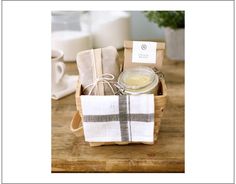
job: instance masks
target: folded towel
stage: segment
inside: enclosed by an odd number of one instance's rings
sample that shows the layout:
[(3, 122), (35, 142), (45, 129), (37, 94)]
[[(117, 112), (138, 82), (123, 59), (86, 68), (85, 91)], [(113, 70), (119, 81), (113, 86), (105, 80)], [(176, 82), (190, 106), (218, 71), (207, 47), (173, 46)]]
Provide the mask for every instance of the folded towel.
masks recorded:
[(81, 102), (83, 117), (83, 125), (85, 140), (89, 142), (117, 142), (121, 141), (130, 142), (154, 142), (154, 94), (143, 94), (145, 95), (132, 96), (124, 95), (120, 96), (116, 95), (110, 96), (81, 96)]
[(60, 90), (54, 91), (52, 92), (51, 97), (52, 99), (57, 100), (74, 92), (75, 92), (76, 88), (76, 85), (78, 80), (78, 76), (74, 75), (70, 76), (71, 75), (64, 75), (64, 77), (63, 77), (61, 82), (62, 88), (61, 86)]
[(120, 73), (120, 68), (117, 50), (113, 47), (111, 46), (107, 46), (109, 47), (88, 50), (79, 52), (77, 55), (77, 59), (76, 59), (79, 72), (80, 76), (79, 79), (82, 85), (82, 87), (86, 90), (82, 93), (84, 94), (99, 95), (103, 96), (104, 95), (113, 95), (113, 92), (108, 84), (108, 83), (99, 82), (93, 90), (90, 89), (93, 88), (93, 85), (90, 85), (95, 83), (97, 79), (101, 78), (103, 75), (107, 75), (108, 74), (114, 76), (111, 78), (114, 78), (110, 82), (114, 89), (115, 89), (114, 84), (117, 80)]

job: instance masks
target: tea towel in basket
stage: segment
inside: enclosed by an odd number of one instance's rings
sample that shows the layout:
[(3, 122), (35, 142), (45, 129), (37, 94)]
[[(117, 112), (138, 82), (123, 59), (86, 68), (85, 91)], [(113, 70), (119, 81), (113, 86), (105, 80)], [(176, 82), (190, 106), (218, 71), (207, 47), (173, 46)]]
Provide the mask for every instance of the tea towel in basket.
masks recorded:
[(83, 125), (85, 140), (89, 142), (150, 142), (150, 143), (154, 142), (154, 95), (150, 94), (144, 94), (146, 95), (132, 96), (125, 95), (119, 96), (81, 96), (81, 103), (83, 114)]

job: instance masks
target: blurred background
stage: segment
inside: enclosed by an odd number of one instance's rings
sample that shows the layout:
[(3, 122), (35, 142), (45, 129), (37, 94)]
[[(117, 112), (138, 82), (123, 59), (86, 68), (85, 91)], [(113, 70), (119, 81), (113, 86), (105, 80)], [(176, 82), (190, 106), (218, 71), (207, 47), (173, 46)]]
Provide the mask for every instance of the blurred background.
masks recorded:
[(110, 45), (114, 46), (118, 49), (122, 49), (124, 40), (143, 41), (162, 41), (166, 42), (166, 56), (171, 60), (184, 61), (184, 11), (126, 11), (128, 12), (122, 11), (52, 11), (52, 48), (63, 50), (64, 54), (64, 61), (75, 61), (76, 54), (80, 51), (95, 48), (102, 48)]

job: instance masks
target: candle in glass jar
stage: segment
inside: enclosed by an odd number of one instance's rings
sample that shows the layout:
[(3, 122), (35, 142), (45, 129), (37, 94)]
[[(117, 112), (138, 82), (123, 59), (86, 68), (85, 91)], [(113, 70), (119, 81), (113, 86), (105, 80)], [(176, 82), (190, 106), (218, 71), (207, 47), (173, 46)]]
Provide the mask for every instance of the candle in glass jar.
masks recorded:
[(137, 74), (139, 75), (134, 74), (130, 76), (125, 78), (124, 80), (124, 84), (125, 83), (130, 86), (143, 86), (149, 84), (151, 81), (150, 77), (142, 74)]
[(142, 94), (154, 94), (154, 96), (157, 92), (157, 87), (159, 79), (158, 77), (152, 69), (148, 67), (137, 67), (135, 68), (127, 69), (119, 75), (118, 82), (121, 87), (124, 88), (124, 93), (127, 94), (135, 95)]

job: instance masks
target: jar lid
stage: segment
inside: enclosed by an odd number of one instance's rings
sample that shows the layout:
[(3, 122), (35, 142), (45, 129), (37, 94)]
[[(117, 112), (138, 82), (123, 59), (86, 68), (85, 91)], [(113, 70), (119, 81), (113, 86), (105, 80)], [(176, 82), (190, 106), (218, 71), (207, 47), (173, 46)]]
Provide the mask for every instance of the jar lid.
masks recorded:
[(134, 67), (136, 68), (132, 68), (124, 70), (120, 75), (118, 79), (118, 83), (122, 86), (127, 90), (140, 90), (145, 88), (149, 86), (155, 82), (156, 84), (157, 77), (154, 71), (149, 67)]

